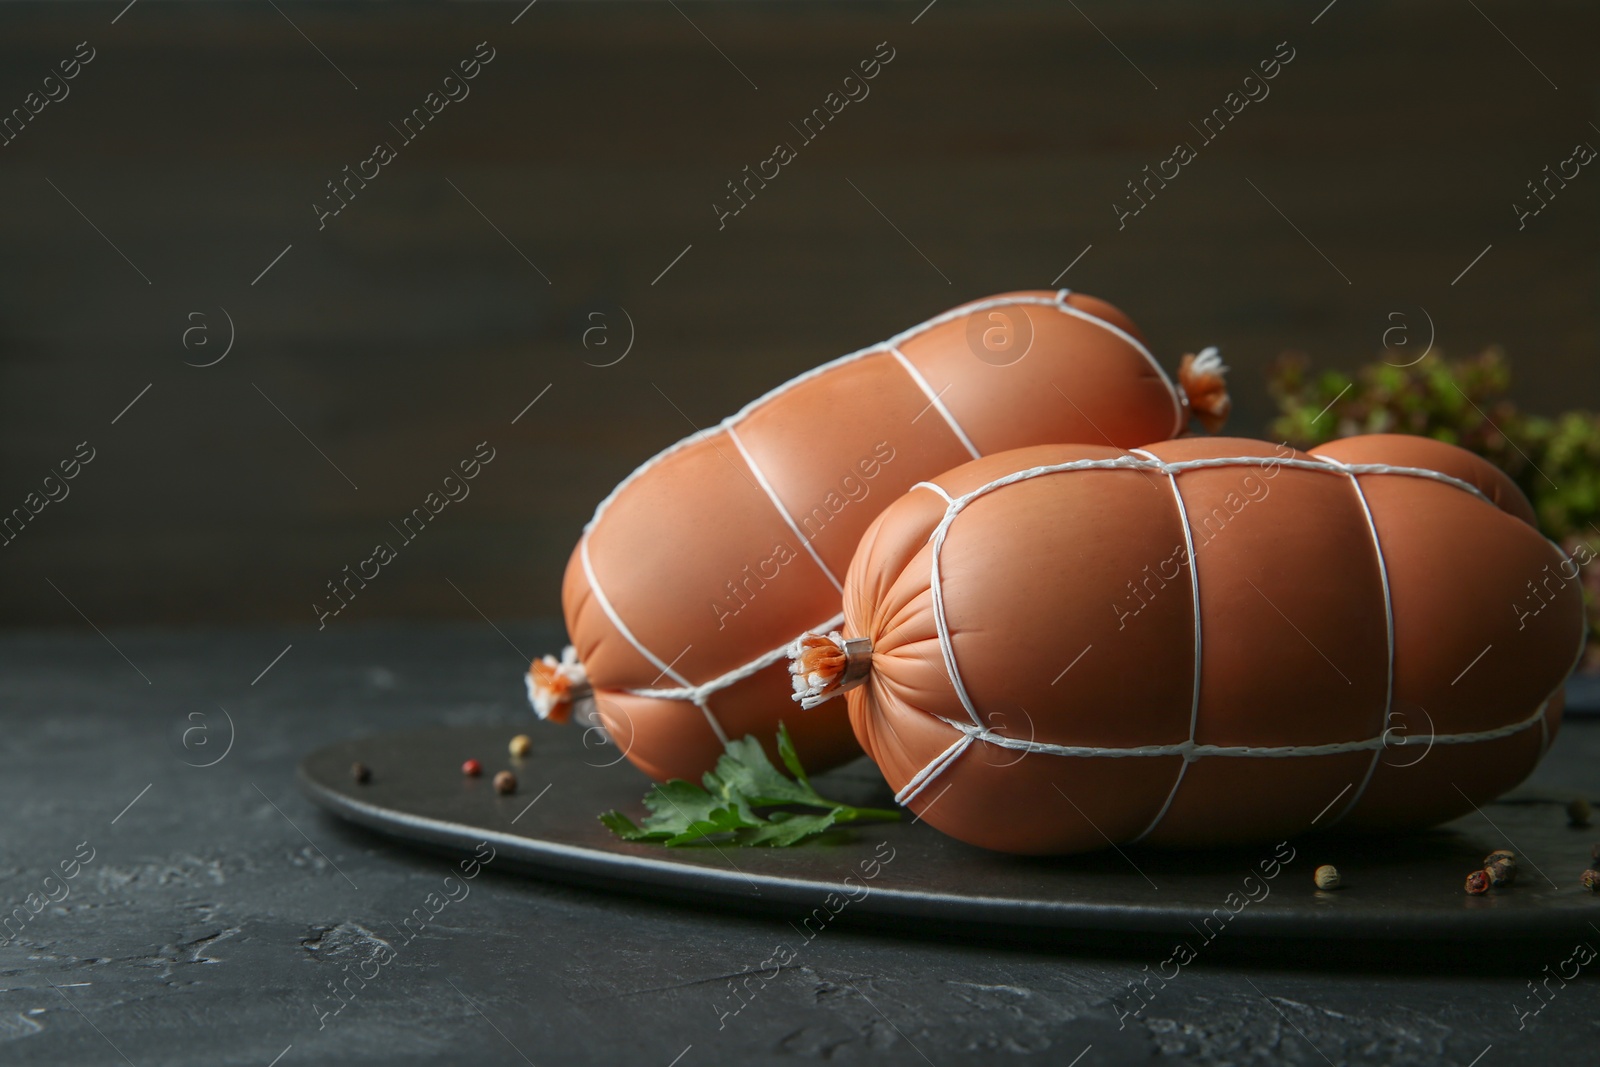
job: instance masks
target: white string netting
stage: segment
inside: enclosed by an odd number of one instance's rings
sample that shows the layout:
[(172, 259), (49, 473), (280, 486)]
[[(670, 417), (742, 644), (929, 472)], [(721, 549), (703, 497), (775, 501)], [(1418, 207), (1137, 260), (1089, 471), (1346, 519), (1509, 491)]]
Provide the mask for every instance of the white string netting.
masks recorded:
[[(1180, 771), (1158, 815), (1134, 840), (1151, 834), (1172, 805), (1189, 763), (1204, 757), (1284, 758), (1331, 755), (1368, 750), (1375, 754), (1357, 793), (1340, 811), (1338, 819), (1351, 811), (1373, 776), (1377, 759), (1388, 744), (1394, 685), (1394, 623), (1387, 567), (1373, 517), (1359, 482), (1358, 475), (1396, 475), (1430, 480), (1464, 491), (1491, 507), (1497, 506), (1473, 484), (1432, 469), (1385, 464), (1348, 464), (1324, 456), (1314, 459), (1268, 456), (1217, 457), (1168, 463), (1140, 449), (1121, 457), (1039, 466), (1012, 473), (957, 497), (931, 481), (918, 484), (948, 501), (944, 515), (932, 534), (930, 589), (937, 637), (951, 685), (970, 721), (931, 716), (955, 729), (960, 735), (907, 781), (896, 794), (897, 803), (909, 804), (976, 742), (1027, 753), (1102, 758), (1182, 756)], [(1166, 475), (1172, 482), (1189, 552), (1195, 621), (1195, 675), (1189, 739), (1176, 743), (1116, 747), (1055, 745), (996, 733), (985, 724), (964, 684), (955, 655), (945, 608), (940, 561), (944, 544), (955, 518), (975, 501), (1002, 488), (1043, 476), (1093, 470), (1151, 471)], [(1191, 529), (1176, 476), (1185, 471), (1243, 466), (1265, 469), (1276, 466), (1313, 471), (1347, 478), (1354, 484), (1371, 534), (1382, 580), (1387, 651), (1386, 692), (1380, 731), (1375, 737), (1316, 745), (1264, 746), (1226, 746), (1199, 744), (1195, 739), (1201, 680), (1200, 659), (1203, 626)], [(1432, 744), (1454, 745), (1496, 740), (1539, 725), (1543, 731), (1549, 702), (1561, 688), (1559, 683), (1527, 718), (1487, 730), (1433, 736)], [(1581, 634), (1573, 665), (1583, 653), (1586, 636)], [(1565, 561), (1565, 551), (1549, 541)]]
[[(736, 427), (758, 409), (811, 379), (868, 356), (886, 354), (895, 359), (922, 393), (926, 394), (957, 441), (975, 458), (980, 455), (964, 430), (913, 364), (900, 351), (900, 346), (917, 336), (959, 318), (995, 308), (1030, 306), (1047, 308), (1105, 330), (1135, 350), (1151, 366), (1174, 399), (1174, 436), (1187, 424), (1189, 403), (1146, 346), (1126, 331), (1067, 302), (1072, 290), (1062, 288), (1053, 297), (1013, 296), (977, 301), (940, 314), (885, 341), (850, 353), (785, 382), (715, 425), (689, 435), (646, 461), (618, 484), (597, 507), (581, 536), (580, 554), (586, 578), (595, 600), (617, 631), (662, 676), (679, 684), (671, 688), (629, 687), (620, 691), (637, 696), (689, 702), (699, 707), (720, 743), (729, 740), (709, 704), (711, 696), (784, 659), (794, 640), (810, 629), (828, 630), (842, 623), (842, 613), (796, 634), (794, 638), (701, 685), (690, 682), (637, 638), (602, 590), (589, 556), (589, 536), (614, 501), (636, 480), (679, 451), (721, 432), (730, 438), (770, 502), (794, 533), (801, 533), (795, 521), (737, 433)], [(842, 592), (842, 584), (824, 563), (807, 538), (799, 537), (824, 577)]]

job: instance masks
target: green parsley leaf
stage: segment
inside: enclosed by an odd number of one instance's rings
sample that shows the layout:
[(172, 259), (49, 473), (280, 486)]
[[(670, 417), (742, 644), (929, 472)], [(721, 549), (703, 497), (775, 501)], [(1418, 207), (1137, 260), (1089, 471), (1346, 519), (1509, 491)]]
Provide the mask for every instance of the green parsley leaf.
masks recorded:
[[(707, 773), (703, 780), (707, 791), (729, 799), (743, 797), (753, 804), (767, 805), (794, 804), (810, 804), (827, 805), (809, 786), (785, 777), (772, 766), (759, 742), (751, 735), (743, 739), (729, 741), (714, 771)], [(780, 737), (787, 737), (786, 730), (780, 729)]]
[(766, 824), (758, 828), (742, 830), (736, 834), (735, 839), (740, 846), (759, 846), (786, 847), (795, 844), (804, 839), (824, 832), (835, 824), (835, 815), (832, 811), (815, 815), (780, 812), (774, 812)]
[(801, 765), (795, 748), (784, 724), (780, 721), (780, 728), (778, 736), (778, 748), (780, 757), (788, 770), (804, 788), (810, 789), (809, 780)]
[[(714, 770), (703, 775), (703, 788), (677, 778), (653, 787), (643, 798), (648, 814), (639, 826), (616, 810), (598, 816), (603, 824), (622, 840), (661, 843), (670, 847), (722, 840), (742, 846), (786, 847), (824, 832), (838, 824), (864, 820), (899, 820), (898, 811), (850, 806), (823, 798), (814, 790), (801, 765), (786, 727), (781, 722), (776, 744), (783, 763), (795, 778), (786, 777), (772, 765), (759, 741), (752, 736), (728, 742)], [(801, 807), (819, 809), (819, 814), (779, 810), (763, 816), (755, 809)]]

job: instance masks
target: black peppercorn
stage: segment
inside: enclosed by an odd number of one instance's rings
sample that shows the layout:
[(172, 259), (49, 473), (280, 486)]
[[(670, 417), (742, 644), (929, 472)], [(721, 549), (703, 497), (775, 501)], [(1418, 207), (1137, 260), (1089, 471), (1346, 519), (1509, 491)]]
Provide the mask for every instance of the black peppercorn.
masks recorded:
[(364, 763), (357, 761), (352, 764), (351, 769), (351, 775), (354, 781), (359, 784), (366, 784), (371, 780), (372, 774), (371, 769)]
[(497, 794), (506, 795), (514, 793), (517, 787), (517, 780), (515, 774), (508, 770), (502, 770), (496, 774), (493, 780), (493, 786)]

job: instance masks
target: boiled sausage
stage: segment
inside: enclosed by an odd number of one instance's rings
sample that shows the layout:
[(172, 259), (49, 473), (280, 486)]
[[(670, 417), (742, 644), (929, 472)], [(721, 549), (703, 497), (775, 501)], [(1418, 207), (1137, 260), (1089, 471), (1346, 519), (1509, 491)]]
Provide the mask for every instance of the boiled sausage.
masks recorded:
[(958, 307), (912, 329), (796, 378), (719, 424), (668, 449), (639, 468), (601, 503), (570, 558), (562, 600), (573, 650), (535, 662), (527, 675), (530, 698), (542, 716), (564, 719), (576, 697), (592, 694), (603, 727), (634, 763), (654, 778), (696, 778), (714, 764), (727, 738), (753, 734), (770, 744), (784, 719), (808, 768), (825, 769), (859, 753), (842, 707), (799, 716), (788, 699), (786, 648), (804, 631), (837, 623), (843, 575), (863, 531), (882, 509), (920, 480), (982, 455), (1046, 441), (1093, 441), (1125, 446), (1181, 433), (1193, 416), (1213, 427), (1228, 413), (1216, 350), (1185, 358), (1179, 376), (1195, 407), (1173, 386), (1126, 317), (1103, 301), (1064, 290), (1010, 293)]
[(1177, 440), (1130, 451), (1092, 445), (1036, 447), (977, 460), (928, 481), (888, 508), (864, 536), (844, 583), (844, 624), (832, 638), (810, 634), (795, 647), (795, 697), (813, 707), (846, 686), (854, 732), (903, 801), (935, 827), (971, 844), (1018, 853), (1070, 853), (1132, 842), (1176, 846), (1275, 841), (1315, 827), (1367, 829), (1425, 826), (1471, 811), (1523, 780), (1546, 750), (1560, 722), (1562, 684), (1583, 646), (1585, 617), (1574, 563), (1537, 531), (1529, 503), (1504, 474), (1477, 456), (1428, 438), (1376, 435), (1335, 441), (1308, 454), (1255, 441), (1217, 438)]

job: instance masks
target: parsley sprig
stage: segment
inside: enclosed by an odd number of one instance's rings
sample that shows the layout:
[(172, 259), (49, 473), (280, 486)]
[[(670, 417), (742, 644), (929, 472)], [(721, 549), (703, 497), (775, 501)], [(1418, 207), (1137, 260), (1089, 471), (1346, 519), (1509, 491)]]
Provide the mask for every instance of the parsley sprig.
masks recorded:
[[(787, 847), (838, 825), (865, 820), (899, 820), (898, 811), (852, 806), (823, 798), (815, 791), (801, 765), (785, 726), (781, 722), (776, 740), (780, 758), (794, 778), (788, 778), (774, 767), (755, 736), (729, 741), (714, 770), (703, 775), (703, 787), (677, 778), (653, 787), (642, 800), (649, 813), (638, 826), (617, 810), (602, 813), (599, 820), (622, 840), (661, 843), (670, 847), (700, 842), (730, 841), (741, 846)], [(816, 808), (816, 813), (781, 810), (792, 807)], [(764, 815), (756, 809), (775, 809)]]

